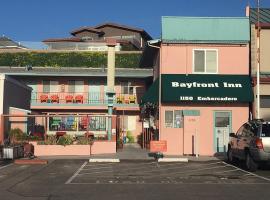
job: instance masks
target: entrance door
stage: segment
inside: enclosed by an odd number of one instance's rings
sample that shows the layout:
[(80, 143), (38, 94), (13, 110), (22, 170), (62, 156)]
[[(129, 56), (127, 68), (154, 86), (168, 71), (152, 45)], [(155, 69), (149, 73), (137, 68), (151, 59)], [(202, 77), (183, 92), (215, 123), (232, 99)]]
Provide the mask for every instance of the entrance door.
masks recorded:
[(215, 111), (214, 116), (214, 144), (215, 152), (226, 152), (229, 140), (229, 134), (231, 131), (231, 112), (229, 111)]
[(100, 83), (96, 81), (89, 81), (89, 103), (92, 104), (99, 104), (101, 103), (100, 94), (101, 90), (100, 89)]

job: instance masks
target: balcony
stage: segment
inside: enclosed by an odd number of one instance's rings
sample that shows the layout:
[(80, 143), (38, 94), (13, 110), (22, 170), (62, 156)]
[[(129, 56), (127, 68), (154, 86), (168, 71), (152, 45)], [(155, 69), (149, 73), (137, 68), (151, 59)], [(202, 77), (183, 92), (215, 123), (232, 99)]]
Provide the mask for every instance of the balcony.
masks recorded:
[[(108, 96), (104, 93), (93, 92), (85, 93), (50, 93), (32, 92), (31, 101), (31, 105), (32, 107), (36, 106), (40, 107), (41, 106), (51, 106), (49, 107), (56, 106), (59, 108), (59, 106), (107, 106), (108, 102)], [(142, 94), (128, 94), (116, 93), (114, 97), (114, 105), (117, 106), (138, 107), (142, 96)]]

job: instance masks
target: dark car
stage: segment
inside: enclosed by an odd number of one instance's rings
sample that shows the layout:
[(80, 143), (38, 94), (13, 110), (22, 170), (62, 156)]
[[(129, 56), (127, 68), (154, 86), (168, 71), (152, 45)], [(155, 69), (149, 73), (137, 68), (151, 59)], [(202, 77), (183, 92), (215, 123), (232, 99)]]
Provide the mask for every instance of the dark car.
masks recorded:
[(230, 138), (228, 146), (228, 151), (227, 153), (229, 162), (233, 163), (237, 161), (245, 161), (245, 166), (247, 170), (252, 171), (256, 171), (259, 164), (263, 164), (268, 163), (269, 165), (270, 159), (270, 122), (266, 122), (262, 120), (252, 120), (242, 125), (236, 133), (230, 133)]

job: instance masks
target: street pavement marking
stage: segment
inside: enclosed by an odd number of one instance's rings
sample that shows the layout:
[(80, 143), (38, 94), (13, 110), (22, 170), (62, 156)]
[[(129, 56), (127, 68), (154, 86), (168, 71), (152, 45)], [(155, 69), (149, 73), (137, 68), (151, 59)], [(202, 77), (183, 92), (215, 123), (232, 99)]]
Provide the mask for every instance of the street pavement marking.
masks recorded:
[(14, 164), (12, 163), (9, 164), (1, 167), (0, 166), (0, 170), (10, 166)]
[(64, 183), (66, 184), (70, 184), (75, 177), (76, 179), (76, 177), (79, 173), (84, 167), (88, 162), (84, 162), (80, 168)]
[(254, 173), (250, 172), (247, 171), (237, 167), (233, 165), (229, 164), (225, 162), (223, 162), (223, 163), (228, 165), (234, 168), (239, 170), (248, 174), (256, 177), (270, 182), (270, 178), (268, 178), (258, 175)]

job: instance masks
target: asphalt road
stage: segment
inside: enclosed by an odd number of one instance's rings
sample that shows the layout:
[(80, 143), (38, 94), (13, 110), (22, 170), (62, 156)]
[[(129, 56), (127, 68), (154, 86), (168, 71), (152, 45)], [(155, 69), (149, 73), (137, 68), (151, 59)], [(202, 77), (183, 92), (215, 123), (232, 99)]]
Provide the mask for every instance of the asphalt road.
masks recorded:
[(18, 165), (12, 164), (0, 169), (0, 200), (13, 199), (47, 199), (54, 200), (63, 199), (67, 200), (72, 199), (108, 199), (112, 200), (126, 199), (130, 200), (145, 199), (180, 199), (191, 200), (217, 199), (221, 200), (226, 199), (249, 200), (269, 199), (270, 193), (270, 168), (257, 171), (255, 174), (247, 172), (239, 168), (220, 161), (195, 162), (183, 163), (157, 163), (152, 161), (136, 162), (104, 163), (90, 163), (85, 160), (57, 160), (51, 161), (48, 165), (36, 166)]

